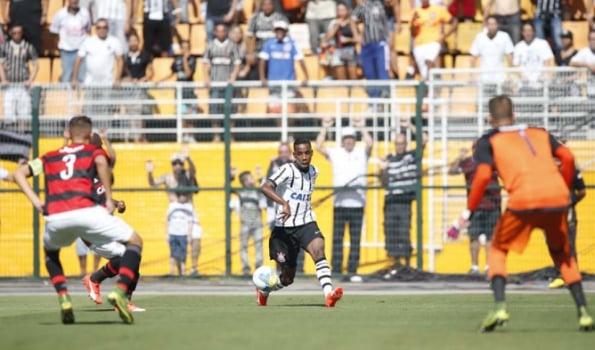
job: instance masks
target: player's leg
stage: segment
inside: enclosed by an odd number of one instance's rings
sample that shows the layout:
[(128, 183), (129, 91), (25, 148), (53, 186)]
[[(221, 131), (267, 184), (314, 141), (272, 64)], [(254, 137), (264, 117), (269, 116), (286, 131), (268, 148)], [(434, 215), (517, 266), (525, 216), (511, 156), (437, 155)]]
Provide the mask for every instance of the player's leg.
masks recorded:
[(68, 215), (60, 216), (58, 218), (50, 216), (46, 217), (46, 224), (44, 232), (43, 242), (45, 257), (45, 264), (52, 283), (58, 295), (61, 312), (61, 319), (64, 324), (69, 324), (74, 323), (74, 315), (72, 302), (67, 289), (66, 279), (60, 259), (60, 249), (71, 244), (75, 241), (76, 236), (65, 230), (69, 227), (68, 222)]
[(333, 287), (330, 267), (325, 255), (325, 249), (324, 238), (320, 230), (315, 222), (312, 222), (301, 227), (300, 228), (297, 234), (300, 244), (310, 255), (315, 263), (317, 277), (322, 288), (326, 299), (325, 303), (327, 307), (334, 307), (336, 303), (340, 300), (343, 294), (343, 289), (339, 287), (335, 289)]
[(479, 210), (474, 213), (474, 214), (469, 226), (468, 231), (470, 242), (469, 247), (470, 251), (471, 263), (471, 268), (468, 274), (478, 275), (479, 273), (478, 261), (479, 257), (480, 244), (479, 240), (479, 236), (482, 232), (482, 227), (484, 226), (482, 223), (486, 218), (483, 211)]
[(485, 252), (485, 260), (486, 264), (483, 272), (487, 275), (489, 272), (489, 258), (490, 254), (489, 254), (491, 247), (494, 230), (500, 219), (501, 215), (500, 207), (497, 209), (489, 212), (488, 219), (484, 228), (482, 231), (485, 236), (485, 242), (484, 246)]
[(257, 299), (256, 300), (258, 306), (266, 306), (267, 304), (269, 293), (273, 291), (279, 290), (293, 283), (296, 272), (297, 264), (297, 258), (299, 251), (299, 245), (290, 238), (288, 231), (294, 229), (292, 228), (275, 227), (272, 232), (269, 241), (269, 253), (270, 259), (276, 261), (277, 265), (280, 269), (278, 284), (269, 291), (264, 291), (256, 288)]
[(570, 245), (568, 238), (568, 232), (567, 211), (560, 213), (549, 213), (541, 215), (540, 226), (545, 232), (549, 252), (556, 266), (558, 266), (561, 274), (572, 296), (577, 308), (579, 319), (579, 330), (592, 330), (594, 326), (593, 321), (587, 310), (587, 306), (582, 285), (582, 277), (575, 259), (571, 254)]
[(494, 299), (494, 307), (488, 314), (481, 324), (480, 331), (485, 332), (493, 331), (496, 326), (505, 324), (509, 319), (509, 315), (506, 310), (505, 297), (505, 291), (507, 275), (506, 264), (507, 255), (509, 250), (513, 249), (520, 252), (525, 248), (529, 238), (530, 233), (533, 228), (531, 221), (527, 220), (528, 215), (520, 217), (507, 210), (502, 216), (495, 227), (490, 252), (488, 264), (489, 270), (488, 276), (490, 281)]

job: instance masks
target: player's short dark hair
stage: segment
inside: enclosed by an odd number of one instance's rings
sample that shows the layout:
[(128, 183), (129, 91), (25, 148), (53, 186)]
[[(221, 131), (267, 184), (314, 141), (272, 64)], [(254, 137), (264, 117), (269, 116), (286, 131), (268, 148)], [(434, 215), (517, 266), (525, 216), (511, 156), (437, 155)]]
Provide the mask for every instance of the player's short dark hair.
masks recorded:
[(304, 145), (306, 144), (310, 146), (311, 148), (311, 142), (310, 140), (306, 138), (301, 137), (294, 140), (293, 146), (294, 150), (299, 145)]
[(498, 95), (489, 100), (489, 112), (493, 119), (497, 120), (508, 119), (512, 118), (513, 114), (513, 105), (512, 101), (509, 96), (505, 95)]
[(245, 178), (249, 175), (251, 175), (251, 172), (249, 171), (244, 171), (239, 174), (239, 179), (242, 184), (244, 184)]
[(91, 129), (92, 127), (92, 121), (88, 116), (82, 115), (81, 115), (71, 118), (68, 125), (70, 129), (74, 129), (87, 128)]

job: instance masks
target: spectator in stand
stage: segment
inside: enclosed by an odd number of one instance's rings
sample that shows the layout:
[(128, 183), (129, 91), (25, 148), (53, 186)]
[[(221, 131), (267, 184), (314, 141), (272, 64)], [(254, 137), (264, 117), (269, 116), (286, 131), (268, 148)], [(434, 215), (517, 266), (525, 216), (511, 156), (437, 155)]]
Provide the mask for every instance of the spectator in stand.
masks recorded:
[[(0, 46), (0, 81), (4, 87), (10, 84), (4, 93), (4, 117), (5, 123), (17, 123), (17, 131), (23, 134), (26, 130), (26, 123), (31, 120), (31, 99), (27, 88), (32, 84), (38, 72), (39, 67), (38, 62), (38, 56), (32, 44), (23, 39), (24, 33), (23, 27), (16, 25), (9, 30), (10, 37), (9, 41)], [(32, 72), (29, 68), (29, 61), (32, 61)]]
[(543, 67), (549, 66), (553, 66), (554, 59), (554, 55), (547, 41), (535, 37), (535, 32), (534, 25), (530, 22), (523, 24), (522, 31), (523, 40), (517, 44), (515, 46), (513, 54), (513, 65), (519, 67), (523, 67), (524, 69), (522, 74), (525, 81), (530, 83), (534, 83), (540, 80), (541, 75), (538, 70)]
[(555, 56), (556, 66), (569, 66), (572, 59), (578, 52), (573, 44), (573, 33), (568, 30), (562, 30), (561, 36), (562, 48)]
[[(273, 24), (276, 37), (270, 39), (265, 43), (263, 48), (259, 55), (260, 60), (259, 67), (259, 74), (261, 82), (266, 86), (269, 81), (292, 81), (296, 79), (294, 64), (298, 60), (304, 76), (303, 85), (306, 85), (309, 78), (308, 72), (304, 62), (302, 53), (291, 38), (287, 36), (288, 28), (287, 22), (283, 21), (278, 21)], [(278, 106), (276, 99), (280, 99), (282, 90), (280, 86), (275, 86), (270, 88), (270, 97), (269, 108), (277, 108)], [(295, 98), (295, 87), (288, 87), (288, 98)], [(278, 119), (279, 124), (281, 119)]]
[[(443, 5), (431, 5), (429, 0), (422, 0), (422, 6), (414, 10), (411, 21), (411, 34), (414, 39), (413, 54), (420, 74), (424, 80), (428, 78), (429, 72), (432, 68), (440, 66), (439, 55), (447, 37), (454, 33), (457, 29), (458, 23), (458, 19), (452, 16)], [(443, 32), (443, 26), (448, 23), (450, 25), (449, 29)]]
[(189, 23), (189, 19), (190, 15), (188, 8), (189, 7), (188, 5), (192, 6), (192, 9), (194, 17), (198, 17), (199, 15), (199, 6), (200, 0), (178, 0), (179, 2), (179, 6), (181, 10), (181, 23)]
[(237, 13), (236, 10), (238, 0), (207, 0), (206, 19), (206, 30), (208, 42), (211, 42), (215, 37), (214, 33), (216, 25), (220, 24), (224, 24), (228, 29), (234, 21)]
[(329, 27), (329, 23), (336, 17), (336, 9), (337, 5), (335, 0), (301, 0), (306, 3), (305, 19), (308, 26), (310, 46), (311, 51), (314, 55), (319, 53), (319, 45), (321, 34), (325, 34)]
[[(387, 40), (389, 35), (388, 33), (387, 22), (384, 6), (384, 2), (380, 0), (363, 0), (355, 9), (352, 14), (353, 18), (357, 21), (362, 21), (364, 25), (363, 43), (361, 49), (361, 57), (363, 76), (368, 80), (389, 80), (389, 63), (387, 60), (389, 56)], [(367, 87), (368, 96), (374, 98), (389, 94), (386, 89), (375, 87)]]
[[(249, 66), (246, 61), (246, 40), (244, 40), (244, 35), (243, 31), (241, 27), (236, 25), (230, 30), (229, 37), (236, 47), (241, 61), (240, 71), (238, 73), (238, 80), (258, 80), (258, 75), (256, 70), (251, 70)], [(248, 94), (248, 88), (234, 88), (234, 98), (245, 98)], [(236, 104), (237, 112), (242, 113), (246, 112), (246, 106), (245, 102), (240, 104)]]
[[(175, 55), (171, 68), (171, 74), (168, 76), (162, 79), (162, 81), (168, 80), (175, 75), (178, 82), (192, 82), (196, 67), (196, 57), (191, 55), (191, 51), (190, 42), (184, 39), (181, 43), (181, 55)], [(190, 114), (196, 112), (194, 101), (187, 101), (196, 99), (194, 87), (182, 87), (182, 99), (186, 100), (182, 107), (182, 114)]]
[[(41, 35), (42, 27), (47, 24), (48, 6), (50, 0), (2, 0), (3, 4), (4, 22), (8, 27), (12, 27), (18, 25), (23, 29), (25, 41), (31, 44), (35, 48), (35, 52), (39, 55), (43, 55)], [(7, 7), (10, 3), (10, 9)]]
[(334, 49), (332, 56), (331, 64), (333, 72), (333, 79), (342, 80), (348, 79), (353, 80), (357, 78), (357, 74), (356, 70), (357, 60), (356, 44), (360, 42), (361, 38), (356, 24), (350, 15), (350, 11), (345, 3), (339, 2), (337, 5), (337, 18), (332, 21), (329, 25), (326, 37), (326, 42), (333, 43)]
[[(68, 4), (57, 12), (51, 23), (50, 32), (59, 36), (58, 48), (60, 52), (62, 71), (60, 82), (67, 83), (72, 80), (72, 71), (77, 55), (79, 49), (87, 37), (91, 27), (91, 18), (87, 9), (79, 7), (79, 0), (68, 0)], [(84, 63), (82, 61), (77, 78), (79, 82), (83, 81), (85, 72)]]
[(486, 19), (486, 29), (477, 34), (471, 46), (469, 52), (472, 56), (471, 66), (474, 68), (480, 67), (483, 71), (490, 71), (481, 75), (484, 91), (484, 96), (492, 96), (496, 94), (497, 86), (505, 81), (506, 77), (504, 72), (496, 72), (499, 70), (503, 70), (505, 67), (504, 63), (506, 62), (508, 67), (512, 67), (512, 54), (514, 50), (514, 46), (510, 37), (506, 32), (499, 30), (498, 20), (495, 16), (491, 15)]
[[(128, 42), (129, 52), (125, 55), (124, 64), (124, 74), (123, 81), (135, 84), (140, 83), (145, 83), (152, 80), (154, 73), (152, 58), (147, 52), (141, 50), (140, 41), (136, 33), (131, 33), (128, 38)], [(151, 106), (138, 103), (125, 106), (125, 114), (138, 116), (141, 115), (149, 115), (152, 111)], [(136, 101), (148, 99), (147, 88), (133, 88), (127, 93), (130, 99)], [(144, 121), (135, 119), (130, 122), (131, 128), (143, 128)], [(144, 136), (140, 133), (133, 133), (131, 136), (135, 142), (141, 142), (145, 141)]]
[(451, 15), (456, 18), (460, 21), (473, 21), (475, 17), (476, 13), (476, 6), (474, 0), (453, 0), (448, 7), (448, 10)]
[(280, 13), (275, 11), (273, 0), (261, 0), (260, 7), (260, 11), (255, 12), (249, 21), (246, 34), (246, 63), (252, 71), (248, 75), (249, 78), (259, 79), (259, 61), (258, 56), (267, 40), (275, 37), (273, 25), (274, 22), (283, 21), (289, 23), (288, 19)]
[(591, 74), (589, 76), (589, 82), (587, 85), (587, 96), (592, 99), (595, 98), (595, 28), (589, 32), (588, 39), (589, 46), (580, 50), (570, 61), (570, 67), (582, 67), (588, 69)]
[(520, 0), (488, 0), (483, 10), (484, 18), (484, 23), (489, 14), (496, 16), (501, 30), (507, 32), (510, 36), (514, 44), (517, 44), (521, 39), (521, 13)]
[(553, 43), (554, 53), (557, 55), (562, 48), (561, 36), (562, 28), (562, 18), (561, 14), (562, 0), (536, 0), (536, 10), (533, 22), (537, 38), (543, 39), (547, 39), (546, 32), (546, 28), (549, 29), (549, 37)]
[[(228, 37), (228, 30), (226, 24), (220, 23), (215, 26), (215, 39), (209, 43), (203, 57), (205, 86), (210, 87), (209, 94), (211, 99), (224, 99), (226, 87), (211, 87), (210, 82), (222, 82), (233, 83), (237, 78), (241, 64), (241, 58), (236, 45)], [(224, 111), (224, 105), (221, 103), (211, 103), (209, 106), (209, 115), (222, 115)], [(215, 134), (213, 138), (214, 143), (222, 140), (219, 134)], [(212, 127), (220, 127), (221, 122), (212, 123)]]
[[(102, 101), (109, 101), (113, 100), (112, 91), (112, 85), (118, 86), (121, 80), (123, 68), (123, 54), (119, 40), (114, 37), (108, 35), (109, 28), (107, 19), (99, 19), (95, 26), (97, 34), (86, 39), (78, 51), (73, 70), (73, 77), (70, 83), (75, 87), (79, 86), (77, 78), (83, 60), (85, 61), (86, 69), (84, 81), (84, 85), (90, 85), (87, 97), (94, 104), (90, 106), (85, 106), (84, 113), (90, 116), (105, 115), (113, 113), (113, 106), (106, 104), (96, 103)], [(104, 123), (97, 123), (99, 127), (107, 128)]]
[(398, 79), (398, 57), (397, 52), (394, 46), (394, 35), (399, 34), (402, 30), (401, 26), (400, 5), (400, 0), (385, 0), (385, 11), (387, 19), (387, 28), (389, 32), (388, 41), (390, 52), (390, 68), (395, 78)]
[(101, 18), (108, 20), (109, 30), (108, 35), (115, 37), (119, 40), (124, 53), (128, 52), (128, 46), (127, 35), (129, 35), (136, 16), (135, 11), (133, 11), (133, 2), (138, 0), (91, 0), (88, 8), (94, 20)]
[(172, 33), (170, 25), (168, 6), (168, 1), (172, 2), (174, 9), (171, 13), (176, 17), (175, 23), (179, 22), (181, 18), (181, 10), (178, 5), (178, 0), (148, 0), (143, 2), (143, 30), (144, 50), (148, 52), (155, 57), (167, 57), (171, 48), (172, 40)]

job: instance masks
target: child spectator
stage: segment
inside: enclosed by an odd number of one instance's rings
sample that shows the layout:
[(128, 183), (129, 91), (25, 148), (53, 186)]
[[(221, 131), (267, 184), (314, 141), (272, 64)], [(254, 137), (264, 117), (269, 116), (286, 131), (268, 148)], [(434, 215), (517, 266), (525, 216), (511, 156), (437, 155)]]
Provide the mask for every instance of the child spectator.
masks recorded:
[[(248, 250), (248, 240), (252, 237), (254, 248), (255, 257), (254, 264), (255, 269), (261, 266), (263, 262), (263, 234), (262, 211), (266, 206), (266, 200), (261, 194), (254, 177), (249, 171), (245, 171), (239, 174), (239, 179), (243, 189), (234, 192), (238, 197), (238, 201), (233, 202), (229, 205), (236, 211), (240, 218), (240, 257), (242, 265), (242, 271), (244, 275), (250, 275), (251, 271)], [(256, 167), (256, 174), (260, 179), (262, 176), (260, 167)], [(232, 169), (232, 176), (234, 176), (235, 169)]]
[(192, 234), (194, 217), (194, 213), (192, 204), (189, 200), (189, 194), (178, 189), (179, 192), (176, 193), (177, 201), (170, 202), (168, 210), (167, 221), (167, 238), (170, 248), (170, 275), (173, 276), (177, 266), (178, 276), (184, 276), (185, 272), (186, 259), (187, 253), (188, 237)]

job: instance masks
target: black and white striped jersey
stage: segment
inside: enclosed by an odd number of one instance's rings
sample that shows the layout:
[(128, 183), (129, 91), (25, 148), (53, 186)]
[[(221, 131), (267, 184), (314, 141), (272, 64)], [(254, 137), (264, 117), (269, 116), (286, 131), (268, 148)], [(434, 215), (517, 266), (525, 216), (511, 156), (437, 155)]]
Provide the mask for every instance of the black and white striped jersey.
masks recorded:
[(315, 215), (312, 210), (311, 198), (314, 188), (315, 181), (319, 173), (317, 168), (310, 164), (308, 171), (303, 171), (298, 168), (294, 162), (283, 165), (268, 178), (268, 181), (275, 187), (277, 192), (284, 200), (288, 202), (291, 209), (291, 214), (285, 222), (279, 221), (279, 215), (282, 209), (278, 204), (276, 210), (275, 226), (286, 227), (295, 227), (304, 225), (309, 223), (315, 221)]

